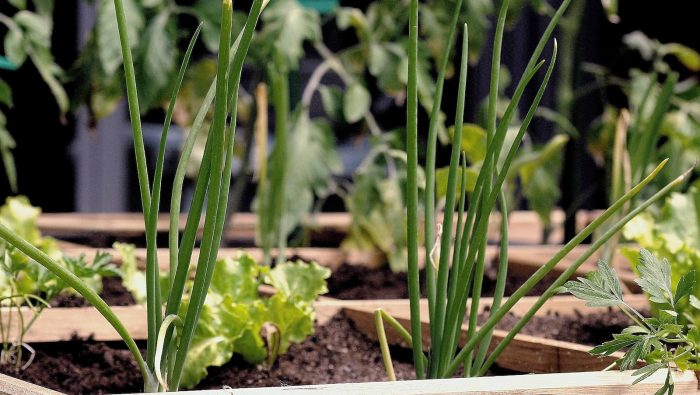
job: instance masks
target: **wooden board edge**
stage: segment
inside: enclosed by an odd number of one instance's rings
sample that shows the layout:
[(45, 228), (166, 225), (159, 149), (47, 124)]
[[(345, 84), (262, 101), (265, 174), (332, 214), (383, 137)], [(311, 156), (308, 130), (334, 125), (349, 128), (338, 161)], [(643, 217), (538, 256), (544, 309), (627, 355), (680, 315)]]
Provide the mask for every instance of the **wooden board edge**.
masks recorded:
[(0, 395), (60, 395), (62, 393), (37, 385), (6, 375), (0, 373)]
[[(380, 395), (426, 395), (493, 394), (507, 395), (522, 394), (558, 394), (571, 395), (576, 394), (607, 395), (640, 394), (655, 393), (663, 384), (666, 377), (664, 371), (659, 371), (637, 385), (632, 384), (636, 377), (629, 372), (588, 372), (503, 376), (430, 380), (416, 380), (389, 382), (380, 382), (295, 386), (240, 389), (229, 389), (191, 392), (192, 394), (209, 395), (256, 395), (263, 394), (276, 395), (280, 394), (311, 395), (322, 393), (330, 393), (340, 395), (359, 394)], [(698, 394), (698, 380), (693, 372), (676, 372), (672, 373), (677, 393), (686, 394)]]

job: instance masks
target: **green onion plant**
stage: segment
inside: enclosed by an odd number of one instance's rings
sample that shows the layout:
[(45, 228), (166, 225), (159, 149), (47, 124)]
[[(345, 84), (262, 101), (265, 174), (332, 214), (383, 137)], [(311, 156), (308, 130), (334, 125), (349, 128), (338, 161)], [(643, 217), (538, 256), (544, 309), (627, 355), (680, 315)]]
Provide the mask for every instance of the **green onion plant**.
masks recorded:
[[(435, 223), (435, 165), (436, 123), (439, 112), (443, 82), (439, 82), (429, 126), (427, 148), (425, 214), (426, 289), (429, 309), (430, 348), (424, 353), (421, 330), (418, 229), (419, 219), (418, 176), (418, 0), (411, 0), (408, 49), (407, 135), (406, 140), (408, 163), (407, 203), (408, 272), (411, 324), (410, 333), (383, 311), (378, 311), (375, 317), (381, 341), (385, 322), (394, 327), (412, 344), (416, 378), (451, 378), (461, 367), (466, 377), (484, 375), (514, 337), (539, 309), (576, 270), (579, 266), (636, 215), (681, 183), (688, 173), (676, 179), (611, 225), (604, 234), (561, 274), (506, 336), (489, 353), (493, 329), (515, 304), (552, 270), (565, 256), (639, 193), (664, 168), (665, 160), (614, 203), (559, 251), (508, 298), (504, 299), (508, 249), (507, 219), (502, 222), (496, 291), (487, 321), (477, 328), (477, 315), (484, 273), (489, 217), (498, 206), (502, 213), (507, 213), (505, 196), (502, 192), (503, 182), (553, 73), (558, 45), (554, 40), (552, 56), (537, 92), (527, 111), (514, 141), (504, 148), (505, 158), (500, 157), (507, 132), (525, 90), (546, 62), (539, 59), (555, 28), (572, 0), (565, 0), (553, 15), (526, 67), (502, 118), (498, 119), (496, 105), (499, 82), (501, 47), (508, 9), (509, 0), (502, 1), (497, 21), (493, 47), (487, 127), (487, 145), (484, 162), (479, 172), (473, 192), (467, 197), (464, 180), (466, 167), (459, 150), (463, 119), (468, 61), (468, 27), (464, 26), (462, 56), (453, 140), (443, 218), (444, 230)], [(456, 22), (453, 18), (443, 53), (449, 53), (455, 36)], [(468, 324), (466, 344), (459, 349), (462, 325), (465, 320)], [(384, 361), (390, 373), (391, 360), (386, 344), (382, 344)], [(440, 69), (440, 80), (444, 79), (445, 62)], [(452, 228), (456, 210), (456, 233)]]
[[(196, 31), (191, 40), (173, 87), (170, 103), (163, 128), (152, 185), (149, 180), (142, 133), (136, 79), (122, 0), (114, 0), (119, 36), (122, 52), (141, 198), (146, 231), (147, 257), (146, 269), (147, 285), (147, 313), (148, 335), (145, 359), (133, 338), (114, 311), (90, 288), (73, 273), (4, 226), (0, 224), (0, 237), (42, 265), (74, 289), (97, 309), (117, 331), (133, 355), (144, 379), (144, 391), (178, 390), (188, 351), (212, 277), (226, 218), (234, 144), (238, 94), (242, 68), (258, 19), (267, 0), (254, 0), (243, 29), (232, 43), (232, 0), (223, 0), (217, 74), (199, 111), (184, 146), (175, 177), (170, 208), (169, 262), (170, 274), (167, 295), (162, 301), (157, 260), (157, 217), (159, 213), (166, 140), (173, 114), (175, 100), (200, 31)], [(208, 132), (204, 156), (198, 173), (194, 195), (183, 233), (179, 233), (179, 215), (186, 167), (197, 137), (202, 132), (204, 119), (212, 103), (214, 107), (214, 119)], [(192, 254), (203, 211), (204, 225), (192, 291), (186, 309), (182, 308), (185, 283), (189, 277)]]

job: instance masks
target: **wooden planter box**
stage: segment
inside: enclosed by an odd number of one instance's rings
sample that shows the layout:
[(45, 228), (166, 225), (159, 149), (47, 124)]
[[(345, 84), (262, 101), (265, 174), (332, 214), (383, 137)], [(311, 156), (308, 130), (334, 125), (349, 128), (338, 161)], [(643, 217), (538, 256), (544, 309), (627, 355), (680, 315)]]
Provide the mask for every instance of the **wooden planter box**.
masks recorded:
[[(635, 394), (654, 394), (663, 384), (666, 378), (665, 372), (659, 371), (639, 384), (631, 385), (636, 378), (628, 372), (607, 372), (566, 373), (470, 378), (434, 380), (360, 383), (237, 389), (228, 389), (184, 392), (205, 395), (239, 395), (286, 394), (301, 395), (334, 394), (342, 395), (357, 394), (407, 395), (507, 394), (580, 394), (614, 395)], [(51, 395), (60, 393), (0, 374), (0, 395)], [(698, 394), (698, 380), (693, 372), (675, 372), (673, 377), (677, 394)]]
[[(44, 234), (59, 237), (76, 237), (89, 238), (112, 237), (125, 238), (142, 237), (144, 233), (143, 215), (139, 213), (46, 213), (41, 215), (36, 224)], [(311, 230), (310, 236), (312, 242), (338, 245), (349, 231), (352, 219), (348, 213), (321, 213), (309, 217), (306, 227)], [(542, 226), (536, 214), (530, 211), (517, 211), (510, 214), (509, 236), (512, 244), (541, 244)], [(250, 245), (255, 239), (256, 215), (251, 213), (238, 213), (233, 218), (233, 225), (226, 235), (226, 239)], [(555, 210), (552, 214), (552, 224), (553, 230), (547, 242), (557, 244), (563, 241), (563, 227), (565, 216), (563, 210)], [(577, 228), (581, 229), (597, 216), (597, 212), (580, 211), (577, 215)], [(169, 223), (167, 214), (162, 214), (159, 218), (157, 225), (159, 232), (168, 232)], [(497, 241), (500, 216), (496, 214), (492, 218), (493, 224), (490, 228), (492, 232), (491, 238)], [(180, 224), (183, 228), (186, 218), (183, 214)]]
[[(574, 372), (602, 369), (622, 354), (617, 354), (607, 358), (598, 358), (588, 354), (589, 346), (519, 334), (501, 356), (497, 362), (500, 367), (520, 372), (533, 373)], [(70, 340), (76, 336), (85, 338), (90, 337), (98, 341), (117, 341), (121, 339), (116, 332), (101, 316), (96, 310), (90, 307), (79, 308), (52, 308), (44, 311), (33, 326), (25, 335), (24, 340), (28, 343), (40, 343)], [(358, 330), (371, 338), (376, 338), (373, 314), (375, 309), (382, 308), (394, 317), (406, 327), (410, 327), (409, 305), (407, 300), (372, 300), (352, 301), (321, 298), (316, 305), (318, 323), (323, 324), (340, 312), (347, 314), (355, 323)], [(135, 340), (145, 340), (147, 335), (145, 305), (112, 307)], [(571, 315), (575, 313), (601, 312), (600, 309), (586, 307), (584, 303), (571, 296), (555, 296), (539, 310), (538, 315), (544, 315), (548, 312), (564, 315)], [(524, 297), (511, 311), (516, 314), (521, 314), (528, 310), (536, 300), (536, 297)], [(407, 346), (396, 332), (387, 326), (387, 338), (391, 344)], [(633, 306), (641, 308), (647, 305), (646, 299), (641, 295), (628, 297), (628, 302)], [(428, 335), (427, 310), (427, 303), (424, 299), (421, 308), (424, 321), (423, 329)], [(482, 298), (480, 307), (483, 311), (492, 304), (491, 298)], [(505, 331), (494, 330), (494, 341), (498, 341), (506, 335)], [(29, 318), (32, 312), (25, 310), (25, 318)], [(423, 336), (424, 341), (429, 341), (429, 336)]]
[[(335, 270), (344, 264), (364, 266), (373, 270), (382, 266), (386, 263), (385, 255), (377, 252), (351, 251), (335, 248), (303, 247), (305, 248), (290, 248), (285, 251), (286, 256), (299, 258), (305, 261), (314, 261), (323, 266)], [(533, 273), (548, 261), (562, 247), (558, 245), (543, 245), (535, 246), (518, 245), (509, 247), (509, 272), (514, 274), (529, 275)], [(92, 258), (97, 250), (111, 253), (116, 263), (120, 263), (120, 256), (114, 249), (108, 248), (97, 249), (71, 243), (61, 242), (61, 248), (67, 256), (77, 256), (84, 253), (87, 258)], [(619, 278), (629, 290), (636, 293), (640, 292), (639, 286), (634, 282), (635, 276), (622, 256), (616, 258), (621, 260), (617, 263)], [(584, 253), (588, 246), (582, 245), (576, 248), (552, 270), (551, 275), (559, 275)], [(220, 248), (219, 257), (231, 257), (242, 251), (248, 253), (255, 259), (262, 259), (264, 253), (258, 248)], [(581, 277), (592, 271), (597, 269), (597, 259), (592, 257), (575, 272), (574, 277)], [(158, 249), (158, 260), (162, 270), (168, 270), (168, 248)], [(487, 260), (496, 263), (498, 251), (498, 246), (487, 246)], [(142, 248), (136, 248), (136, 255), (140, 267), (145, 267), (146, 255), (146, 250)], [(424, 254), (420, 253), (419, 263), (422, 267), (425, 262)], [(197, 259), (199, 249), (194, 249), (193, 259)], [(272, 254), (277, 254), (273, 249)]]
[[(272, 394), (289, 391), (297, 394), (327, 392), (340, 393), (424, 394), (498, 393), (505, 394), (524, 393), (561, 394), (622, 394), (653, 393), (661, 386), (665, 377), (662, 371), (642, 383), (632, 386), (633, 377), (628, 373), (603, 372), (571, 373), (575, 372), (599, 370), (610, 364), (619, 354), (606, 358), (597, 358), (588, 354), (589, 346), (545, 339), (524, 335), (517, 335), (511, 344), (496, 362), (501, 367), (525, 373), (559, 373), (530, 375), (430, 381), (410, 381), (391, 383), (369, 383), (270, 388), (212, 391), (199, 391), (203, 394)], [(96, 340), (113, 341), (120, 340), (116, 333), (93, 308), (55, 308), (45, 311), (24, 339), (30, 343), (68, 340), (75, 336), (91, 336)], [(317, 302), (317, 319), (321, 324), (342, 311), (353, 319), (358, 330), (371, 337), (376, 336), (372, 312), (378, 307), (382, 307), (404, 324), (408, 326), (408, 302), (404, 300), (364, 301), (344, 301), (326, 299)], [(145, 308), (141, 306), (115, 307), (116, 312), (137, 340), (146, 338)], [(549, 311), (565, 314), (600, 310), (588, 308), (581, 302), (569, 296), (558, 296), (546, 303), (538, 314), (544, 314)], [(56, 392), (11, 378), (0, 375), (0, 394), (52, 394)], [(675, 374), (676, 391), (682, 394), (698, 393), (698, 380), (692, 372)], [(518, 303), (513, 310), (516, 314), (529, 308), (536, 298), (528, 297)], [(394, 344), (402, 344), (402, 339), (391, 330), (387, 330), (388, 340)], [(640, 296), (630, 296), (630, 304), (640, 307), (647, 302)], [(506, 332), (495, 330), (494, 341), (500, 340)], [(490, 305), (491, 301), (486, 297), (481, 304), (482, 308)], [(423, 303), (424, 317), (427, 316), (427, 306)], [(427, 321), (423, 329), (427, 331)]]

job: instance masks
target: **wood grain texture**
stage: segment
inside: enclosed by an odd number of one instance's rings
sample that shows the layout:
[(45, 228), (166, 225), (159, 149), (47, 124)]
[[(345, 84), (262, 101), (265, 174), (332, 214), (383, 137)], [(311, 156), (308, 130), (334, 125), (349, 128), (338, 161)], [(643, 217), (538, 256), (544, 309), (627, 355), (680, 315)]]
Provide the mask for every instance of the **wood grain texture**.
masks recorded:
[[(264, 388), (211, 390), (195, 392), (200, 395), (258, 395), (262, 394), (277, 395), (289, 394), (300, 395), (334, 394), (341, 395), (359, 394), (378, 395), (456, 395), (483, 394), (514, 395), (518, 394), (611, 395), (653, 394), (662, 386), (665, 379), (665, 372), (658, 372), (637, 385), (631, 385), (635, 378), (628, 372), (585, 372), (581, 373), (569, 373), (526, 375), (433, 380), (337, 384)], [(693, 372), (674, 372), (673, 376), (677, 394), (698, 394), (698, 381)]]
[[(122, 237), (134, 237), (143, 236), (145, 231), (143, 216), (139, 213), (44, 213), (37, 219), (37, 225), (44, 234), (55, 236), (73, 236), (106, 235)], [(304, 225), (309, 229), (314, 240), (333, 242), (340, 242), (349, 231), (352, 219), (348, 213), (339, 212), (335, 213), (320, 213), (310, 216)], [(511, 242), (521, 244), (540, 244), (543, 228), (536, 213), (529, 211), (515, 211), (509, 215), (509, 234)], [(238, 213), (233, 218), (232, 226), (227, 232), (226, 237), (233, 240), (254, 240), (257, 219), (254, 213)], [(546, 242), (555, 244), (563, 242), (563, 227), (565, 216), (563, 210), (557, 209), (551, 213), (552, 232)], [(581, 229), (597, 216), (596, 212), (578, 211), (577, 216), (577, 229)], [(498, 240), (500, 217), (496, 212), (491, 219), (489, 239)], [(169, 227), (169, 218), (167, 214), (161, 214), (158, 219), (157, 228), (159, 232), (167, 232)], [(186, 216), (182, 215), (180, 221), (180, 229), (184, 228)]]
[[(499, 366), (519, 372), (538, 373), (575, 372), (601, 370), (623, 354), (618, 353), (606, 358), (600, 358), (589, 355), (590, 346), (526, 335), (518, 333), (497, 361)], [(410, 329), (410, 309), (407, 301), (373, 301), (373, 304), (366, 303), (346, 306), (345, 312), (355, 323), (357, 328), (368, 336), (376, 340), (376, 333), (372, 313), (380, 307), (397, 319), (405, 327)], [(538, 311), (537, 315), (544, 315), (548, 313), (557, 313), (561, 315), (573, 315), (577, 311), (582, 313), (600, 311), (586, 306), (583, 302), (571, 296), (559, 296), (551, 299)], [(430, 340), (427, 303), (424, 299), (421, 304), (422, 330), (424, 347), (428, 348)], [(516, 314), (524, 314), (535, 302), (537, 297), (528, 297), (521, 300), (512, 310)], [(410, 348), (393, 328), (387, 327), (387, 338), (393, 344)], [(642, 308), (648, 304), (642, 295), (629, 297), (629, 304)], [(507, 335), (506, 331), (494, 330), (492, 349)], [(493, 303), (490, 298), (484, 298), (479, 305), (482, 311)], [(463, 325), (461, 345), (465, 344), (467, 326)]]
[(0, 373), (0, 395), (59, 395), (63, 393), (55, 391), (14, 378)]

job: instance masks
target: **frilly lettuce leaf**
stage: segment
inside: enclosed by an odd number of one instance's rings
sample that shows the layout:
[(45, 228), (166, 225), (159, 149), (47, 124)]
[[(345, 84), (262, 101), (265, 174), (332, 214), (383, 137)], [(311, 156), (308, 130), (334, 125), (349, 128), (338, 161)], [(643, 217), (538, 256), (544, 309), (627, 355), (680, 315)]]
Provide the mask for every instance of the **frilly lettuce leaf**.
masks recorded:
[[(235, 303), (227, 296), (222, 303), (215, 305), (207, 303), (203, 307), (198, 324), (187, 355), (187, 361), (181, 379), (181, 385), (186, 388), (191, 388), (201, 381), (207, 374), (207, 367), (212, 366), (220, 366), (229, 361), (233, 353), (235, 341), (243, 335), (251, 321), (249, 311), (244, 304)], [(186, 311), (188, 302), (184, 302), (182, 311)]]
[(137, 266), (137, 262), (135, 252), (135, 246), (131, 244), (119, 243), (118, 242), (113, 244), (113, 248), (118, 252), (121, 257), (121, 264), (122, 282), (124, 286), (132, 295), (137, 304), (142, 304), (146, 302), (147, 296), (146, 276), (144, 272), (140, 271)]
[(330, 270), (321, 266), (314, 262), (308, 264), (301, 261), (289, 262), (277, 266), (270, 270), (265, 279), (266, 283), (274, 287), (282, 296), (295, 302), (313, 302), (319, 295), (327, 293), (328, 289), (326, 283), (326, 279), (330, 277)]
[[(315, 310), (312, 303), (319, 295), (327, 292), (326, 280), (331, 272), (315, 263), (290, 262), (279, 265), (272, 269), (260, 265), (247, 254), (242, 253), (234, 258), (227, 258), (217, 261), (211, 284), (188, 355), (181, 383), (184, 388), (192, 388), (206, 376), (206, 369), (210, 366), (221, 366), (230, 360), (234, 353), (241, 354), (249, 363), (258, 364), (267, 359), (272, 361), (278, 354), (286, 352), (291, 344), (301, 342), (314, 331)], [(271, 357), (262, 331), (265, 326), (273, 327), (279, 334), (279, 351)], [(272, 297), (261, 296), (257, 288), (263, 283), (275, 287), (277, 291)], [(183, 318), (188, 308), (186, 302), (179, 313)]]

